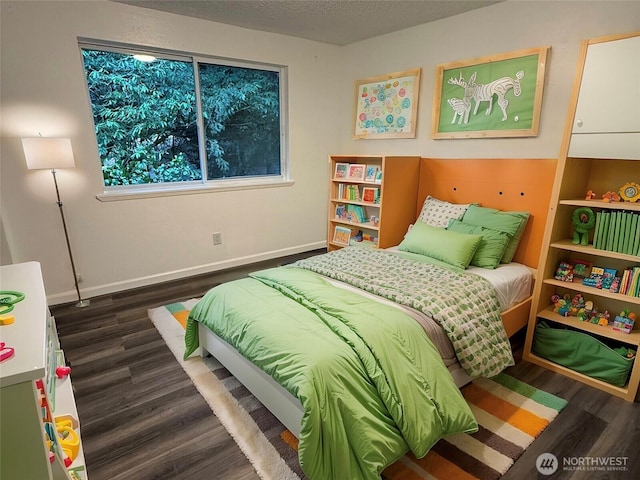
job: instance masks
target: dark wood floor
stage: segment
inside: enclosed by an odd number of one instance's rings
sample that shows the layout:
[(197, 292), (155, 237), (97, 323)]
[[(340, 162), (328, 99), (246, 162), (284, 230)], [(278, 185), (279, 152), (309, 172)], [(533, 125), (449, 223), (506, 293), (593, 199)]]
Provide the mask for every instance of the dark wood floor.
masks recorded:
[[(51, 310), (56, 319), (61, 343), (70, 364), (80, 420), (84, 451), (90, 480), (203, 479), (225, 479), (234, 480), (257, 479), (257, 474), (195, 388), (147, 317), (147, 309), (200, 296), (215, 284), (244, 276), (250, 271), (284, 263), (303, 256), (299, 255), (240, 268), (91, 299), (91, 306), (81, 309), (71, 305), (53, 306)], [(519, 480), (534, 478), (573, 479), (640, 479), (640, 404), (626, 402), (536, 366), (519, 361), (505, 372), (520, 380), (566, 399), (570, 403), (560, 415), (527, 450), (502, 479)], [(626, 471), (559, 471), (551, 477), (538, 474), (535, 465), (538, 455), (551, 452), (559, 459), (593, 457), (627, 457)], [(518, 357), (523, 338), (515, 337), (514, 348)]]

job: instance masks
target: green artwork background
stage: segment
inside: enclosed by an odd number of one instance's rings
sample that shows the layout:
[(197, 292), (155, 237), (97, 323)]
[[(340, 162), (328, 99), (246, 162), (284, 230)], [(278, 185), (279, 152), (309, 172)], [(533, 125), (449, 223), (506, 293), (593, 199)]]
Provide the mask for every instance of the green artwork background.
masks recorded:
[[(443, 72), (443, 80), (440, 103), (439, 133), (450, 132), (466, 132), (500, 130), (527, 130), (532, 128), (539, 54), (535, 54), (511, 59), (450, 69)], [(485, 115), (489, 105), (488, 101), (481, 102), (474, 116), (475, 100), (471, 99), (471, 108), (467, 125), (463, 123), (458, 124), (458, 116), (455, 123), (451, 123), (454, 117), (454, 109), (447, 103), (450, 98), (462, 99), (464, 95), (464, 88), (457, 85), (452, 85), (447, 82), (451, 78), (459, 79), (461, 72), (464, 81), (468, 83), (473, 73), (477, 71), (475, 83), (479, 85), (486, 84), (503, 77), (510, 77), (516, 80), (516, 72), (524, 70), (524, 76), (520, 81), (522, 92), (519, 97), (515, 97), (513, 88), (509, 89), (505, 96), (509, 103), (507, 107), (508, 120), (502, 121), (503, 113), (497, 102), (497, 96), (493, 94), (493, 104), (491, 114)]]

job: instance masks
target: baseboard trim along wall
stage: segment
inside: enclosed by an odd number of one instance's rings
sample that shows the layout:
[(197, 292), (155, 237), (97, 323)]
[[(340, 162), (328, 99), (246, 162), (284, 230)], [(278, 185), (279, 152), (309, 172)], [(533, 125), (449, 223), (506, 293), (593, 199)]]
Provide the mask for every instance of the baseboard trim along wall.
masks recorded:
[[(94, 297), (165, 282), (228, 269), (288, 256), (319, 249), (326, 248), (326, 241), (321, 241), (308, 244), (241, 257), (226, 260), (153, 275), (87, 288), (81, 290), (82, 297), (86, 299)], [(47, 299), (49, 305), (56, 305), (75, 301), (78, 297), (74, 289), (65, 292), (49, 295)]]

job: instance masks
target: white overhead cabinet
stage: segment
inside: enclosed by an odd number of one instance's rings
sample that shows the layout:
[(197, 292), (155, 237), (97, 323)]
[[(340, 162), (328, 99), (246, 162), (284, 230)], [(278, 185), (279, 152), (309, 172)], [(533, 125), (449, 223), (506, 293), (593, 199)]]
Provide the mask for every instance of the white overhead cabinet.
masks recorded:
[(595, 158), (640, 159), (640, 35), (613, 41), (597, 41), (588, 45), (576, 109), (568, 155), (572, 157)]

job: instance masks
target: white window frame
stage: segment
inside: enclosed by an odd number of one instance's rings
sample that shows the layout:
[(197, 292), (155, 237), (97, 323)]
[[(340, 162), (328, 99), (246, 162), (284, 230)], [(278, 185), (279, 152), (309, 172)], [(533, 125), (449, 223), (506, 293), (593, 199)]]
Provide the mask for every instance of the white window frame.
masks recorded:
[[(130, 199), (226, 191), (289, 186), (294, 184), (290, 174), (288, 103), (288, 66), (190, 53), (111, 42), (107, 42), (91, 39), (79, 38), (78, 43), (81, 60), (83, 49), (88, 49), (126, 54), (149, 54), (163, 59), (187, 61), (192, 63), (194, 70), (199, 154), (202, 180), (194, 181), (158, 183), (131, 185), (105, 186), (103, 192), (96, 195), (99, 201), (110, 201)], [(279, 73), (280, 121), (280, 175), (250, 176), (208, 180), (207, 173), (203, 118), (201, 108), (200, 88), (198, 70), (198, 63), (224, 65), (245, 68), (256, 68)], [(93, 123), (93, 107), (89, 96), (88, 85), (85, 78), (88, 102)], [(100, 179), (104, 186), (104, 178), (101, 174)], [(83, 74), (86, 78), (86, 72), (83, 64)], [(98, 153), (98, 158), (102, 166), (102, 160)]]

